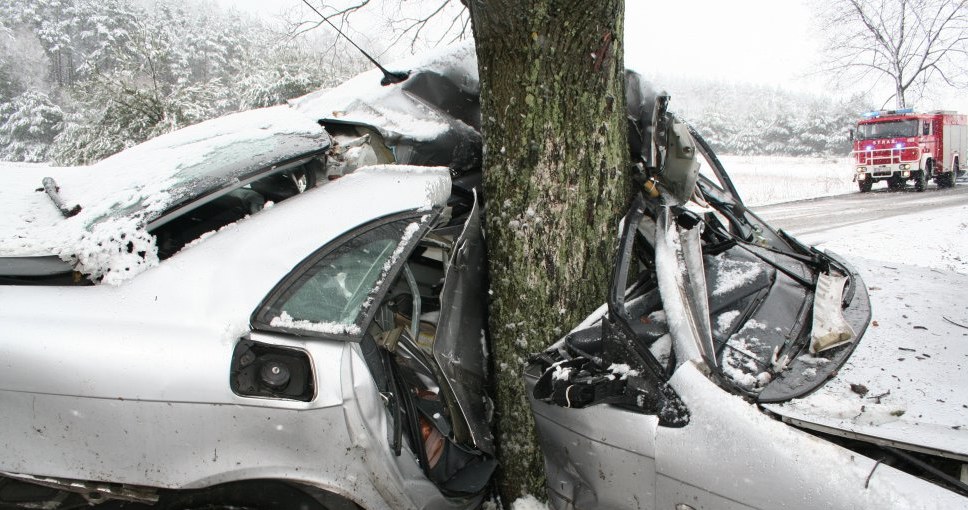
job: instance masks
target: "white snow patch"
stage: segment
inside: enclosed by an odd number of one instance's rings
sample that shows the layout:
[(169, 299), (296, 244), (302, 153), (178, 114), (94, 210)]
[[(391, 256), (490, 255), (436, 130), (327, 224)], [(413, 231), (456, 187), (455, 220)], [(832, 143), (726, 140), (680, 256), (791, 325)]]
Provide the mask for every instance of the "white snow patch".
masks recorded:
[[(801, 241), (828, 249), (848, 258), (857, 257), (876, 259), (881, 265), (885, 264), (896, 267), (899, 263), (968, 275), (968, 206), (960, 205), (937, 209), (921, 214), (898, 216), (864, 223), (862, 229), (855, 226), (831, 229), (816, 233), (798, 236)], [(911, 242), (913, 235), (917, 242)]]
[(625, 380), (629, 377), (636, 377), (639, 375), (639, 371), (633, 369), (627, 364), (619, 364), (613, 363), (608, 367), (608, 371), (621, 380)]
[(740, 315), (740, 311), (735, 310), (721, 313), (717, 319), (717, 332), (721, 334), (725, 334)]
[(511, 510), (548, 510), (549, 507), (532, 495), (526, 495), (515, 500), (511, 505)]
[(763, 265), (749, 261), (739, 260), (726, 258), (724, 253), (713, 258), (713, 263), (717, 265), (717, 277), (715, 281), (715, 286), (712, 291), (712, 296), (721, 296), (741, 287), (751, 282), (758, 276), (765, 271)]
[(343, 335), (350, 335), (354, 336), (361, 334), (361, 329), (356, 324), (344, 324), (328, 322), (315, 322), (306, 320), (296, 319), (283, 310), (280, 315), (271, 319), (270, 326), (275, 327), (317, 332), (326, 334)]
[(556, 381), (566, 381), (570, 379), (573, 369), (569, 367), (563, 367), (560, 363), (556, 363), (552, 375), (552, 379)]
[(667, 366), (671, 355), (672, 345), (672, 339), (671, 335), (667, 333), (652, 343), (649, 347), (649, 349), (652, 354), (662, 366)]
[(852, 181), (854, 168), (850, 158), (827, 158), (760, 156), (738, 156), (720, 155), (719, 157), (745, 204), (755, 206), (812, 198), (845, 194), (857, 192), (857, 185)]

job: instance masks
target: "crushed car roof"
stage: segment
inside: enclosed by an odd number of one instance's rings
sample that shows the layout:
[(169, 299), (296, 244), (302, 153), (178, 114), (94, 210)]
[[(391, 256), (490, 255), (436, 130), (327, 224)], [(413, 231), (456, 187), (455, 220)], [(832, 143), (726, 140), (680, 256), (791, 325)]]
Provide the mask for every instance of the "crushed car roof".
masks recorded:
[[(479, 93), (478, 74), (473, 44), (464, 44), (453, 47), (449, 47), (398, 62), (394, 64), (411, 72), (411, 77), (399, 86), (382, 86), (380, 82), (381, 72), (375, 69), (361, 74), (334, 88), (315, 92), (290, 101), (295, 109), (309, 115), (325, 119), (338, 120), (375, 126), (388, 138), (404, 137), (420, 140), (432, 140), (444, 134), (451, 129), (452, 119), (447, 117), (451, 109), (446, 111), (436, 108), (438, 100), (454, 101), (455, 97), (464, 94), (476, 97)], [(401, 89), (412, 89), (415, 81), (422, 81), (434, 74), (445, 77), (451, 82), (452, 88), (436, 98), (421, 97), (420, 93), (400, 94)], [(467, 124), (474, 124), (476, 120), (466, 119)]]
[(409, 70), (409, 79), (397, 85), (385, 86), (380, 85), (381, 74), (376, 70), (362, 74), (335, 88), (315, 92), (289, 102), (296, 110), (319, 121), (332, 135), (347, 127), (358, 136), (363, 134), (354, 128), (361, 126), (372, 128), (392, 152), (394, 160), (400, 164), (449, 167), (454, 177), (480, 172), (483, 141), (480, 132), (480, 90), (473, 43), (466, 43), (413, 57), (393, 64), (394, 69)]

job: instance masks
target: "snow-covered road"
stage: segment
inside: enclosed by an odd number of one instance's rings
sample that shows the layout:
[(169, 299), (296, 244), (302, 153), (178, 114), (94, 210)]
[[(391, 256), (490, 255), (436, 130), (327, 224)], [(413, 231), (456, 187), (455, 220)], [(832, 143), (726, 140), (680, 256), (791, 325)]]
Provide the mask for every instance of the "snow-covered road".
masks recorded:
[[(937, 209), (955, 208), (955, 216), (958, 206), (968, 205), (968, 185), (960, 183), (958, 187), (950, 189), (938, 189), (932, 185), (924, 193), (918, 193), (910, 186), (901, 191), (892, 191), (885, 188), (866, 193), (855, 192), (850, 194), (755, 207), (752, 208), (757, 214), (773, 226), (802, 237), (806, 235), (819, 234), (831, 229), (849, 227), (855, 232), (861, 233), (871, 227), (868, 223), (894, 218), (903, 223), (909, 218), (918, 217), (917, 224), (944, 221), (947, 214)], [(914, 240), (912, 236), (905, 236), (903, 231), (895, 229), (899, 240)], [(933, 235), (934, 229), (928, 228), (919, 237)], [(961, 214), (960, 219), (968, 222), (968, 214)]]

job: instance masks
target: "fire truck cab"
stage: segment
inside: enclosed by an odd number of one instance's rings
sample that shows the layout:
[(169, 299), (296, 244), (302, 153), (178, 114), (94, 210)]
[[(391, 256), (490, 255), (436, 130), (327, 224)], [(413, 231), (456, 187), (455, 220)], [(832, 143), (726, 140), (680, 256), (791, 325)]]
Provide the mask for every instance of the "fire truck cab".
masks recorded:
[(968, 167), (961, 154), (968, 151), (968, 116), (951, 111), (937, 111), (925, 113), (916, 113), (911, 109), (867, 112), (853, 131), (853, 148), (852, 155), (855, 166), (854, 178), (861, 192), (869, 192), (874, 182), (886, 180), (890, 189), (902, 189), (909, 180), (913, 180), (916, 191), (923, 191), (929, 181), (934, 180), (940, 188), (953, 187)]

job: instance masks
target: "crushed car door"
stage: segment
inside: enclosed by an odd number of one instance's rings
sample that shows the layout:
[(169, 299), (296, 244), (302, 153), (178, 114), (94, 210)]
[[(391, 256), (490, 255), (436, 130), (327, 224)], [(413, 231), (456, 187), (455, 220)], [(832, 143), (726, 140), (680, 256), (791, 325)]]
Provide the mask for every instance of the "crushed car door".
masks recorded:
[(493, 438), (489, 427), (491, 406), (486, 394), (488, 348), (484, 331), (486, 322), (485, 279), (486, 274), (484, 241), (482, 236), (479, 206), (476, 199), (452, 252), (440, 298), (442, 305), (433, 352), (434, 359), (445, 378), (440, 382), (442, 390), (449, 392), (453, 398), (445, 399), (450, 403), (455, 437), (461, 443), (474, 445), (477, 449), (489, 453), (494, 453)]

